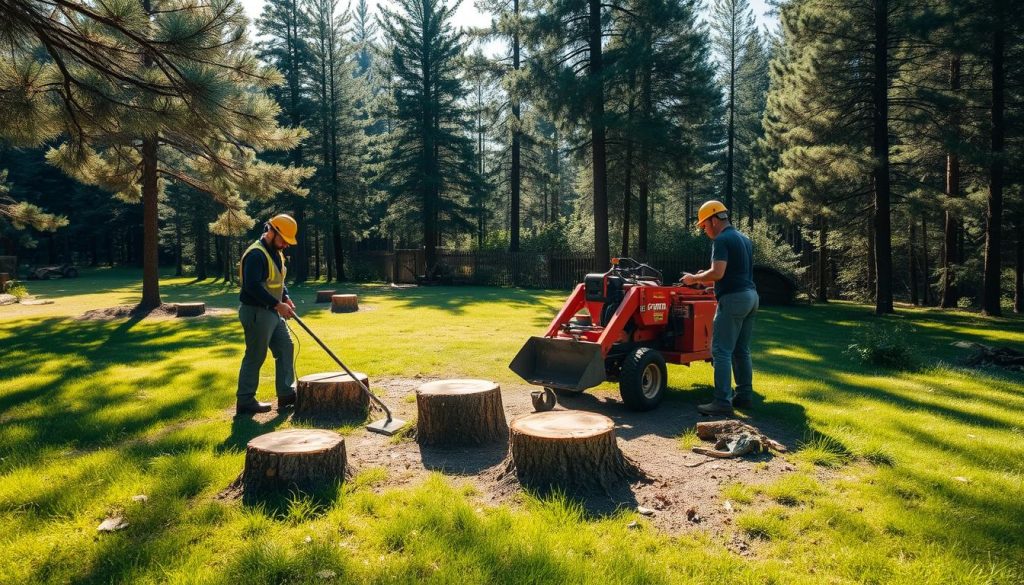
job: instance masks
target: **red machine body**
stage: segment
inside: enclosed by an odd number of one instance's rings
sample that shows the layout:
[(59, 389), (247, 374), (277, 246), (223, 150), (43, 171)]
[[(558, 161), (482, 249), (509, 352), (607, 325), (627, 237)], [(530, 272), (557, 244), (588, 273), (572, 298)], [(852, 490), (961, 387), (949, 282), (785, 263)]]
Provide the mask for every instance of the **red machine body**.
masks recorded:
[[(666, 362), (685, 365), (695, 361), (709, 361), (713, 318), (717, 305), (713, 292), (681, 286), (663, 286), (649, 281), (625, 285), (625, 296), (606, 324), (601, 320), (606, 303), (602, 301), (587, 301), (585, 284), (578, 285), (547, 329), (543, 337), (591, 342), (600, 345), (603, 354), (607, 355), (616, 344), (652, 344), (661, 352)], [(681, 328), (669, 341), (664, 338), (674, 319)], [(577, 318), (582, 310), (590, 319)], [(627, 331), (628, 324), (636, 326)]]
[(619, 381), (624, 401), (634, 409), (651, 409), (660, 402), (668, 378), (664, 363), (687, 364), (697, 361), (710, 361), (713, 318), (717, 305), (713, 292), (703, 287), (696, 288), (682, 285), (661, 285), (658, 271), (629, 259), (617, 259), (609, 272), (590, 274), (575, 288), (542, 337), (532, 337), (516, 356), (509, 367), (530, 383), (565, 393), (579, 392), (608, 380)]

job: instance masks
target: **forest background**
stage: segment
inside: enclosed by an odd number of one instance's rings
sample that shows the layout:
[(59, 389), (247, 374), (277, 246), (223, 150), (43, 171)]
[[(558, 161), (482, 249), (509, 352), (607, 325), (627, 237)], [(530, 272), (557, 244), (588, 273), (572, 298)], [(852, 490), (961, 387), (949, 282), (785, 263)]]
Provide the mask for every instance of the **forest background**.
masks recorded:
[(439, 250), (578, 255), (602, 270), (612, 255), (694, 257), (708, 246), (693, 226), (697, 205), (711, 197), (723, 200), (740, 227), (754, 235), (763, 261), (803, 282), (814, 299), (846, 298), (875, 303), (876, 313), (892, 312), (894, 300), (945, 307), (977, 307), (989, 314), (1024, 308), (1024, 198), (1022, 192), (1022, 8), (1006, 0), (838, 0), (792, 0), (753, 8), (744, 0), (482, 0), (474, 6), (479, 22), (461, 27), (468, 9), (436, 0), (399, 0), (373, 8), (363, 0), (267, 0), (251, 23), (242, 4), (225, 0), (0, 0), (8, 19), (0, 29), (0, 140), (0, 251), (25, 263), (135, 264), (144, 268), (143, 304), (159, 304), (159, 266), (200, 278), (234, 278), (237, 255), (273, 213), (292, 212), (302, 227), (300, 244), (291, 250), (289, 275), (297, 281), (362, 279), (361, 253), (421, 248), (428, 266), (437, 265)]

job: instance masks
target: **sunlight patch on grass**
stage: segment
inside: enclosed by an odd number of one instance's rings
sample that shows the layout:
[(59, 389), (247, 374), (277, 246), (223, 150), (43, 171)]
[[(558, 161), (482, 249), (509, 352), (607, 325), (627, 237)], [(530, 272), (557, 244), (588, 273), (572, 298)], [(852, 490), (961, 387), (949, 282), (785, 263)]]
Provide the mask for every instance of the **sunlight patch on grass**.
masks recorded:
[(787, 515), (784, 509), (776, 506), (764, 510), (744, 512), (736, 517), (736, 525), (749, 537), (767, 540), (784, 540), (792, 533), (787, 523)]
[(680, 449), (684, 451), (690, 451), (691, 448), (702, 443), (696, 432), (696, 427), (692, 427), (685, 430), (677, 439), (677, 443)]
[(771, 356), (786, 359), (792, 359), (810, 362), (823, 362), (822, 356), (816, 355), (808, 350), (797, 347), (789, 346), (791, 347), (775, 347), (766, 349), (764, 353)]
[(813, 477), (802, 473), (790, 473), (771, 484), (756, 487), (757, 492), (763, 494), (772, 500), (785, 506), (795, 506), (808, 503), (816, 496), (822, 493), (821, 487)]
[(752, 504), (756, 490), (747, 485), (739, 482), (732, 482), (724, 487), (721, 494), (722, 499), (741, 504)]

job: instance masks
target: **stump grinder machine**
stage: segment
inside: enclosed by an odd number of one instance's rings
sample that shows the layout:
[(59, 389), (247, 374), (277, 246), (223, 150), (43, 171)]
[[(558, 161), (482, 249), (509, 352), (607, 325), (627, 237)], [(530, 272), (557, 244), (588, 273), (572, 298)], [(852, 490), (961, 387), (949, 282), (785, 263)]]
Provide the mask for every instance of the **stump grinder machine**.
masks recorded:
[(555, 394), (576, 394), (607, 381), (618, 381), (623, 402), (633, 410), (652, 410), (662, 401), (667, 383), (666, 362), (686, 365), (698, 361), (711, 361), (712, 323), (717, 304), (712, 289), (681, 284), (661, 285), (662, 273), (630, 258), (617, 258), (608, 272), (587, 274), (583, 283), (578, 284), (543, 335), (531, 337), (510, 363), (510, 369), (531, 384), (543, 387), (543, 391), (533, 392), (536, 410), (550, 410), (555, 405)]

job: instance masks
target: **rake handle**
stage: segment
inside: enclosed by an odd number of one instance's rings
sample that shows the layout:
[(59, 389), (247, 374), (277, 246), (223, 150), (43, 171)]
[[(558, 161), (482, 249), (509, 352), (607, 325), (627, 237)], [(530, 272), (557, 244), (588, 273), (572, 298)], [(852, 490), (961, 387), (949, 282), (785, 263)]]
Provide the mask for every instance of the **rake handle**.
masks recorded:
[(388, 407), (370, 391), (368, 387), (346, 366), (322, 340), (299, 318), (297, 314), (293, 314), (294, 319), (324, 350), (360, 387), (368, 396), (372, 401), (384, 411), (388, 422), (392, 421), (392, 415)]

